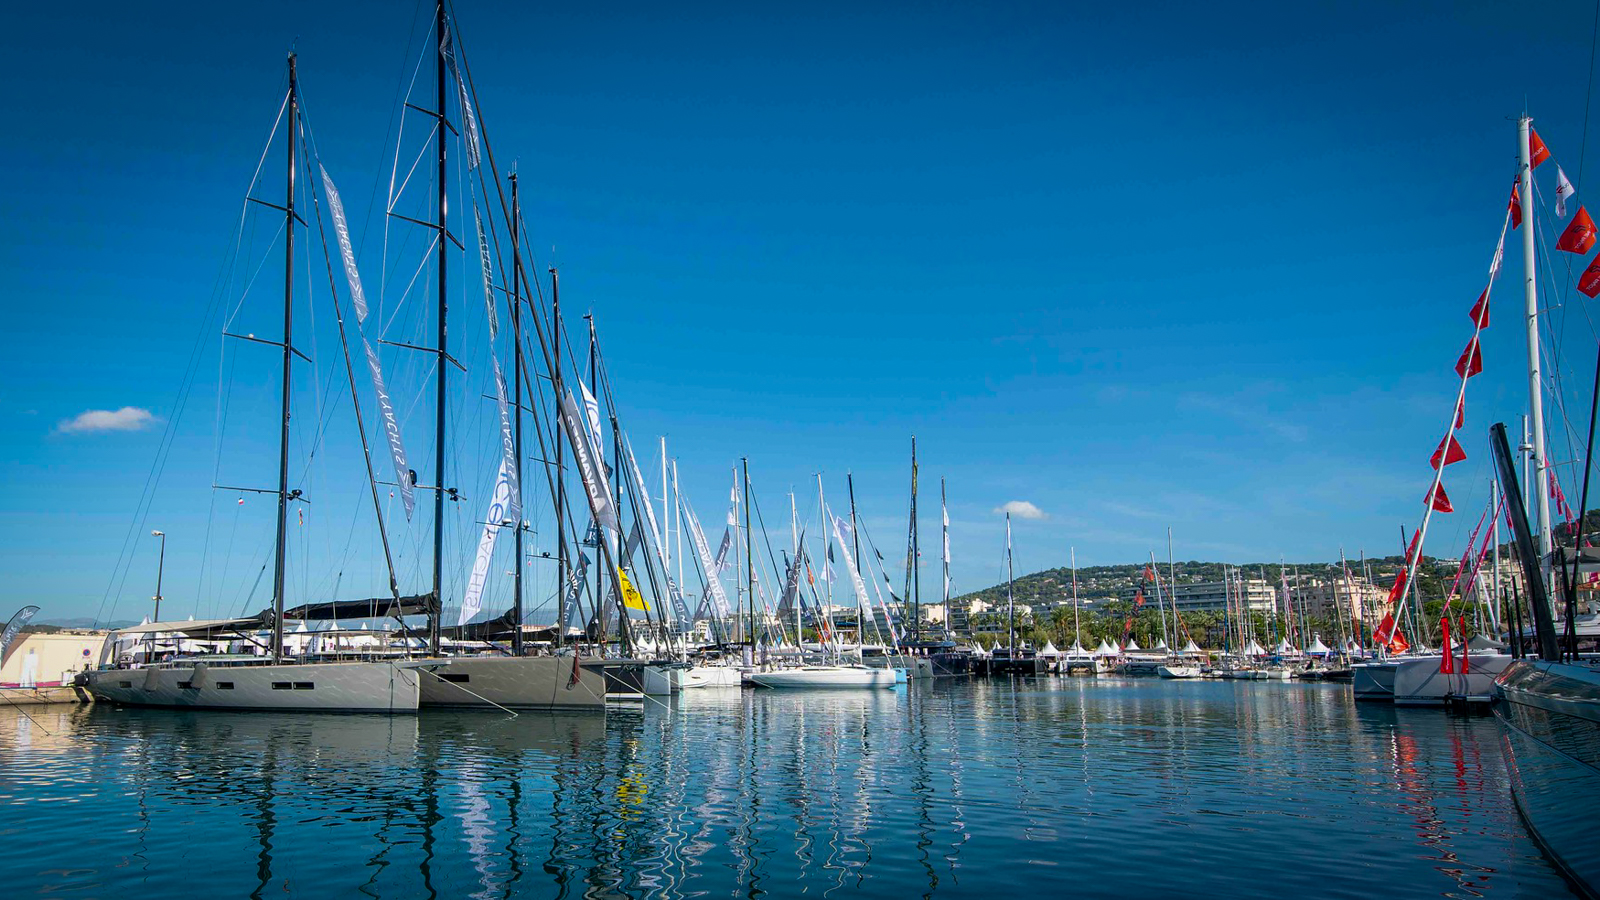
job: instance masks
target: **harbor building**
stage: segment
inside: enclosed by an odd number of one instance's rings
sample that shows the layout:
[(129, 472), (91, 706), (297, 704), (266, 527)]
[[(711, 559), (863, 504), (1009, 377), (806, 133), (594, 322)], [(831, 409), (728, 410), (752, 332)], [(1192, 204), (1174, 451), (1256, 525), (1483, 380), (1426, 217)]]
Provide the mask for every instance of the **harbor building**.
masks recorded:
[[(1222, 581), (1179, 583), (1172, 590), (1172, 603), (1179, 612), (1202, 611), (1222, 611), (1229, 608), (1229, 597), (1231, 592), (1233, 609), (1238, 609), (1241, 601), (1250, 612), (1272, 613), (1277, 605), (1277, 594), (1273, 584), (1261, 579), (1247, 578)], [(1120, 599), (1130, 601), (1135, 597), (1136, 588), (1127, 588), (1122, 591)], [(1145, 590), (1146, 604), (1153, 604), (1156, 600), (1154, 589)], [(1163, 583), (1164, 590), (1169, 586)]]
[(1359, 576), (1353, 576), (1348, 579), (1342, 578), (1317, 579), (1300, 587), (1296, 592), (1297, 612), (1303, 610), (1306, 615), (1321, 618), (1351, 616), (1361, 622), (1377, 621), (1383, 616), (1388, 591)]

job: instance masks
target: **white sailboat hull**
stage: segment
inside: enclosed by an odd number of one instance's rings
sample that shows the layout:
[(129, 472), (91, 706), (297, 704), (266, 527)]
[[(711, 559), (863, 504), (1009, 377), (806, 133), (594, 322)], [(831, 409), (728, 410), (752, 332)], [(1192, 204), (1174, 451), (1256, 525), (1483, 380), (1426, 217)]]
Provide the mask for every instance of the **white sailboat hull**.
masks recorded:
[[(1393, 700), (1396, 705), (1411, 706), (1442, 706), (1452, 699), (1486, 703), (1493, 696), (1495, 679), (1509, 666), (1513, 659), (1508, 653), (1469, 654), (1467, 672), (1444, 673), (1440, 671), (1442, 656), (1421, 657), (1400, 662), (1395, 670), (1393, 682)], [(1460, 669), (1459, 656), (1455, 668)]]
[(1201, 674), (1200, 668), (1196, 666), (1177, 665), (1165, 666), (1158, 667), (1158, 673), (1162, 678), (1173, 679), (1180, 679), (1199, 678)]
[(804, 689), (858, 689), (891, 688), (895, 686), (897, 679), (895, 670), (860, 666), (810, 666), (791, 669), (752, 673), (748, 678), (753, 685), (771, 688)]
[(424, 677), (406, 662), (351, 662), (255, 665), (215, 665), (199, 662), (191, 665), (115, 670), (100, 670), (84, 673), (85, 685), (97, 701), (123, 705), (196, 709), (408, 713), (416, 712), (419, 701), (419, 680)]
[(436, 658), (425, 661), (420, 678), (420, 701), (423, 706), (486, 708), (588, 709), (603, 710), (605, 703), (605, 680), (602, 671), (584, 665), (573, 657), (485, 657)]
[(741, 670), (729, 666), (694, 666), (684, 672), (683, 688), (742, 688)]

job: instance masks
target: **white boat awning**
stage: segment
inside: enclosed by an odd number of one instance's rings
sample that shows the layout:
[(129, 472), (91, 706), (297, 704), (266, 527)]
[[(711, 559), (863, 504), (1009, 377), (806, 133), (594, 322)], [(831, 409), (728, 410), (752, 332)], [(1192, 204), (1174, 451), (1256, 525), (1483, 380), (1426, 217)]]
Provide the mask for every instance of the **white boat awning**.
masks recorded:
[(167, 633), (173, 633), (189, 635), (203, 635), (224, 632), (254, 631), (262, 627), (262, 623), (257, 617), (238, 619), (186, 620), (151, 623), (147, 623), (116, 630), (117, 635), (129, 635)]

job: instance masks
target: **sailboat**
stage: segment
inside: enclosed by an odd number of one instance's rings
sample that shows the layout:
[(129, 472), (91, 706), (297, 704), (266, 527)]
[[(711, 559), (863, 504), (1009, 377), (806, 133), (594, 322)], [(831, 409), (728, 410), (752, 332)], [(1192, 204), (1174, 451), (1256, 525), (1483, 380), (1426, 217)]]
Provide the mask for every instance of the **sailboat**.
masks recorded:
[[(167, 633), (214, 641), (237, 637), (249, 639), (264, 628), (269, 634), (268, 656), (227, 654), (183, 657), (145, 664), (141, 669), (99, 668), (82, 674), (81, 683), (100, 701), (128, 705), (215, 709), (412, 713), (418, 708), (420, 675), (415, 661), (400, 659), (331, 662), (301, 661), (286, 653), (285, 620), (336, 617), (343, 605), (346, 619), (358, 611), (374, 616), (396, 616), (436, 607), (436, 594), (401, 599), (396, 588), (389, 600), (321, 604), (285, 611), (288, 504), (301, 500), (301, 491), (289, 489), (292, 365), (299, 352), (294, 345), (293, 325), (295, 273), (294, 252), (297, 229), (307, 227), (296, 209), (298, 164), (310, 161), (309, 147), (301, 158), (302, 114), (295, 54), (288, 56), (288, 84), (282, 120), (286, 137), (286, 198), (283, 206), (249, 198), (284, 213), (284, 324), (280, 342), (245, 336), (241, 339), (280, 347), (282, 370), (277, 489), (262, 492), (277, 495), (272, 608), (254, 617), (220, 620), (156, 623), (112, 635), (105, 646), (113, 649), (119, 636)], [(315, 219), (321, 229), (320, 206)], [(114, 664), (102, 657), (101, 665)]]
[[(1600, 661), (1593, 613), (1581, 617), (1578, 585), (1596, 569), (1585, 548), (1590, 476), (1594, 464), (1596, 413), (1600, 395), (1592, 398), (1581, 493), (1571, 553), (1552, 553), (1542, 434), (1534, 443), (1536, 482), (1540, 497), (1537, 535), (1530, 529), (1521, 487), (1502, 423), (1491, 427), (1491, 445), (1523, 575), (1533, 632), (1532, 648), (1524, 648), (1520, 603), (1510, 632), (1516, 657), (1495, 680), (1496, 716), (1502, 725), (1513, 799), (1533, 838), (1564, 875), (1588, 897), (1600, 892), (1600, 858), (1593, 835), (1594, 811), (1600, 803), (1600, 703)], [(1519, 131), (1521, 201), (1527, 274), (1526, 299), (1529, 339), (1530, 389), (1534, 422), (1541, 424), (1536, 281), (1533, 274), (1533, 175), (1531, 118), (1521, 117)], [(1561, 568), (1557, 582), (1564, 596), (1564, 622), (1558, 623), (1545, 586), (1549, 561)], [(1600, 385), (1600, 356), (1596, 359), (1596, 383)]]

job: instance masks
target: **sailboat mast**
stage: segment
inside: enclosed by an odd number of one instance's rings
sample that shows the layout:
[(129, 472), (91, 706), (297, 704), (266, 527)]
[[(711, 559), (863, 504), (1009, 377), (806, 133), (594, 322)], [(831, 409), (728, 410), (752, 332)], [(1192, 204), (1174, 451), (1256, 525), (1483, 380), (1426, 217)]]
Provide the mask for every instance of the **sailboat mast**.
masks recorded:
[(945, 487), (945, 480), (941, 476), (941, 548), (942, 570), (942, 598), (944, 629), (946, 635), (953, 638), (954, 634), (951, 621), (949, 601), (950, 593), (949, 521)]
[[(517, 485), (520, 493), (523, 482), (522, 472), (523, 458), (523, 396), (520, 286), (522, 278), (522, 263), (519, 244), (520, 212), (517, 175), (513, 172), (509, 177), (512, 207), (511, 245), (514, 270), (511, 299), (512, 321), (514, 348), (513, 358), (514, 374), (514, 430), (513, 439)], [(523, 618), (524, 588), (524, 537), (522, 521), (514, 523), (515, 570), (514, 581), (512, 653), (516, 656), (522, 656), (524, 651)], [(521, 509), (521, 497), (516, 505)]]
[(920, 586), (920, 550), (917, 505), (918, 471), (916, 452), (916, 437), (912, 435), (912, 480), (911, 503), (911, 558), (910, 562), (913, 574), (913, 632), (914, 640), (921, 641)]
[(1075, 557), (1075, 547), (1070, 547), (1069, 551), (1072, 577), (1072, 586), (1074, 610), (1075, 645), (1081, 649), (1082, 645), (1081, 640), (1080, 607)]
[(432, 586), (435, 600), (429, 613), (428, 638), (430, 651), (437, 655), (440, 651), (440, 618), (443, 603), (442, 568), (444, 514), (447, 395), (447, 373), (450, 362), (447, 350), (447, 195), (446, 60), (443, 52), (448, 40), (444, 0), (436, 4), (436, 112), (439, 120), (435, 130), (437, 206), (437, 301), (436, 370), (435, 487)]
[(1529, 226), (1522, 229), (1525, 271), (1525, 312), (1529, 373), (1529, 405), (1532, 432), (1533, 476), (1532, 496), (1536, 497), (1537, 534), (1541, 559), (1548, 557), (1552, 549), (1546, 451), (1542, 391), (1536, 272), (1533, 208), (1533, 189), (1530, 144), (1531, 118), (1524, 114), (1519, 121), (1520, 200), (1522, 218)]
[(1008, 628), (1008, 655), (1015, 657), (1015, 625), (1013, 589), (1014, 585), (1014, 576), (1010, 513), (1006, 512), (1006, 552), (1007, 574)]
[(1179, 617), (1179, 612), (1176, 603), (1176, 591), (1175, 568), (1172, 545), (1172, 530), (1170, 525), (1167, 530), (1167, 540), (1169, 560), (1169, 577), (1168, 592), (1171, 605), (1174, 623), (1174, 641), (1179, 632), (1183, 632), (1184, 628)]
[(288, 89), (285, 224), (286, 241), (285, 246), (284, 322), (283, 328), (280, 439), (278, 497), (274, 562), (272, 654), (274, 662), (282, 662), (284, 655), (284, 632), (286, 536), (287, 508), (289, 502), (288, 467), (291, 409), (292, 320), (293, 305), (296, 169), (298, 114), (298, 91), (295, 53), (288, 54)]
[(748, 459), (741, 457), (744, 507), (745, 557), (746, 562), (750, 629), (749, 633), (752, 662), (755, 658), (756, 638), (755, 621), (755, 580), (753, 564), (753, 543), (750, 539), (750, 485), (748, 471)]
[[(564, 470), (564, 442), (558, 438), (553, 441), (555, 445), (556, 493), (556, 524), (558, 552), (556, 647), (563, 646), (568, 613), (568, 555), (565, 527), (566, 504)], [(556, 267), (552, 266), (548, 270), (552, 280), (553, 385), (553, 404), (559, 417), (559, 405), (564, 389), (561, 359), (563, 341), (559, 300), (559, 279)], [(570, 603), (577, 603), (577, 595), (574, 591)]]
[[(857, 567), (864, 571), (865, 565), (860, 554), (860, 546), (859, 531), (857, 527), (857, 514), (853, 488), (853, 473), (847, 472), (847, 489), (850, 508), (851, 533), (854, 552), (853, 558)], [(866, 598), (858, 598), (858, 611), (857, 620), (858, 644), (864, 644), (865, 630), (865, 624), (862, 620), (862, 615), (871, 615), (870, 602), (867, 608), (862, 609), (859, 604)]]

